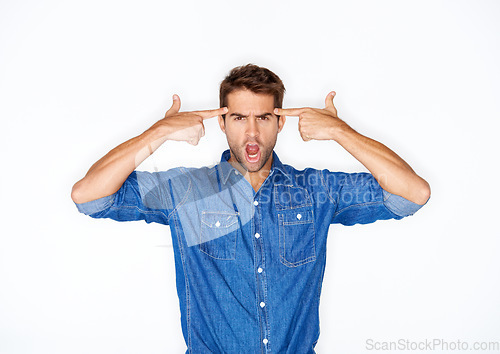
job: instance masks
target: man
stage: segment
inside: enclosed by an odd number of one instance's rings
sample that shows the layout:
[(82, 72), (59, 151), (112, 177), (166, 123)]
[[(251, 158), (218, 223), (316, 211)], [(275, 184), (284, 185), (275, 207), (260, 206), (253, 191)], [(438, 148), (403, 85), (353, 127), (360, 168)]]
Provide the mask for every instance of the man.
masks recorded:
[[(338, 117), (333, 103), (334, 91), (327, 95), (324, 109), (307, 108), (283, 109), (282, 102), (285, 89), (280, 78), (267, 69), (250, 64), (234, 68), (220, 85), (220, 109), (180, 113), (180, 98), (174, 94), (172, 106), (161, 120), (140, 135), (118, 146), (93, 165), (85, 177), (73, 186), (72, 198), (80, 211), (93, 217), (120, 220), (143, 220), (171, 226), (183, 335), (190, 353), (239, 352), (313, 353), (319, 334), (319, 301), (326, 259), (326, 244), (329, 225), (333, 223), (348, 225), (373, 222), (379, 219), (400, 219), (417, 211), (430, 197), (429, 185), (421, 178), (398, 156), (382, 144), (359, 134)], [(300, 171), (281, 163), (273, 149), (287, 116), (299, 116), (299, 131), (303, 140), (335, 140), (365, 166), (371, 173), (344, 173), (310, 168)], [(195, 145), (204, 134), (203, 120), (218, 116), (219, 124), (228, 141), (229, 149), (222, 154), (221, 163), (213, 167), (195, 168), (178, 168), (156, 173), (134, 171), (137, 166), (167, 140), (185, 141)]]

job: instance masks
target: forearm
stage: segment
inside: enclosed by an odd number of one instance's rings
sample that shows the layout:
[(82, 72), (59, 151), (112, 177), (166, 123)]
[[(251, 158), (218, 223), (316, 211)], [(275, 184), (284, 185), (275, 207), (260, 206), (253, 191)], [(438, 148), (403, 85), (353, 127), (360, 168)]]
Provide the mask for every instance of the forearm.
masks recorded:
[(112, 194), (119, 190), (130, 174), (151, 154), (162, 144), (167, 140), (185, 141), (195, 146), (204, 134), (203, 120), (227, 113), (227, 106), (218, 109), (187, 112), (179, 112), (181, 103), (178, 95), (174, 95), (172, 105), (163, 118), (142, 134), (129, 140), (113, 149), (90, 168), (85, 177), (74, 185), (71, 196), (74, 202), (79, 204), (98, 199)]
[(125, 142), (110, 151), (93, 165), (91, 167), (83, 179), (77, 182), (73, 187), (71, 197), (75, 203), (83, 203), (110, 195), (118, 191), (129, 175), (166, 140), (165, 136), (162, 131), (162, 127), (154, 126), (140, 135)]
[(424, 205), (430, 196), (430, 188), (427, 182), (416, 174), (408, 164), (395, 153), (384, 145), (374, 140), (359, 134), (338, 117), (337, 111), (333, 103), (336, 92), (332, 91), (325, 97), (325, 109), (319, 109), (307, 107), (286, 109), (276, 108), (274, 113), (278, 115), (293, 116), (299, 116), (299, 131), (303, 140), (306, 141), (314, 139), (319, 140), (334, 140), (342, 146), (367, 168), (385, 191), (402, 197), (414, 203)]
[(367, 168), (379, 183), (383, 189), (390, 193), (398, 195), (417, 204), (423, 205), (430, 198), (430, 188), (428, 183), (416, 174), (410, 166), (400, 157), (394, 152), (383, 144), (365, 136), (361, 135), (344, 123), (341, 127), (336, 129), (334, 136), (336, 141)]

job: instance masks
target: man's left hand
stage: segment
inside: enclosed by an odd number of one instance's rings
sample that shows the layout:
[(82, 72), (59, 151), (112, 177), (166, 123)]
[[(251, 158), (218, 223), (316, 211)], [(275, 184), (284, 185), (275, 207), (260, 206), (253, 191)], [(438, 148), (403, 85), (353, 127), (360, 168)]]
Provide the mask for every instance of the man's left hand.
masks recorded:
[(320, 109), (307, 107), (299, 108), (289, 108), (287, 109), (275, 108), (274, 113), (278, 115), (293, 116), (298, 116), (299, 118), (298, 126), (300, 135), (304, 141), (315, 140), (330, 140), (335, 138), (335, 133), (341, 128), (348, 125), (337, 116), (337, 110), (333, 103), (333, 99), (336, 93), (333, 91), (326, 96), (324, 109)]

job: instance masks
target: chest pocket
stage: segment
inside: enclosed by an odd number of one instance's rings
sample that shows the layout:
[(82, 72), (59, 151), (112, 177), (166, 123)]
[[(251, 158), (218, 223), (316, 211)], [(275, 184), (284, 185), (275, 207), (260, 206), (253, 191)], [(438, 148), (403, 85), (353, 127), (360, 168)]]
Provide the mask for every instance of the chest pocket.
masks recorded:
[(199, 246), (200, 251), (215, 259), (228, 260), (235, 260), (236, 252), (237, 237), (239, 232), (238, 213), (236, 212), (209, 212), (203, 211), (201, 217), (200, 243)]
[(296, 267), (315, 260), (316, 259), (314, 214), (312, 204), (307, 191), (304, 188), (281, 185), (275, 186), (275, 204), (277, 212), (279, 228), (280, 256), (280, 261), (285, 265), (289, 267)]

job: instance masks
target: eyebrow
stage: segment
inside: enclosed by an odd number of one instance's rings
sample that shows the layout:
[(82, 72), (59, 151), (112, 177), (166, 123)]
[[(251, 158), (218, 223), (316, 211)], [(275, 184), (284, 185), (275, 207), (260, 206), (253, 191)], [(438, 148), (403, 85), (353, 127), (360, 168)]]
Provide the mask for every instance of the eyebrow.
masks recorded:
[[(238, 113), (234, 113), (230, 114), (230, 117), (236, 116), (239, 117), (247, 118), (249, 116)], [(255, 116), (258, 118), (260, 118), (268, 116), (273, 116), (273, 114), (269, 112), (258, 115)]]

